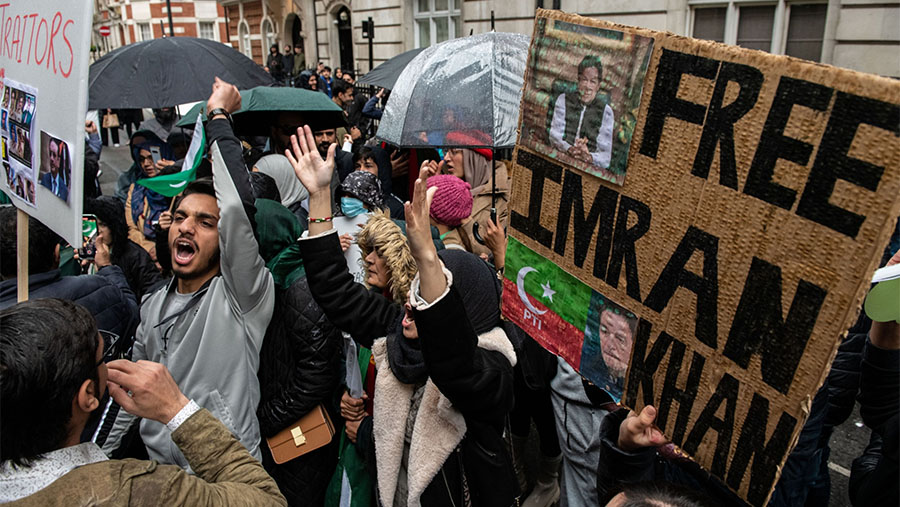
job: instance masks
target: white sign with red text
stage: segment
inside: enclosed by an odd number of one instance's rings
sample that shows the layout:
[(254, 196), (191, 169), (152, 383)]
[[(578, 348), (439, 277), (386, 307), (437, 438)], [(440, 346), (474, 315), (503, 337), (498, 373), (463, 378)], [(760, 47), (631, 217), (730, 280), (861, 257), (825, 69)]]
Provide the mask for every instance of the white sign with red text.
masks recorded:
[[(7, 106), (6, 131), (3, 162), (4, 175), (0, 179), (0, 189), (10, 197), (15, 205), (49, 227), (73, 245), (80, 246), (83, 185), (84, 121), (87, 106), (90, 39), (92, 24), (93, 2), (84, 1), (32, 0), (0, 0), (0, 75), (5, 81), (4, 93), (10, 91)], [(30, 162), (29, 178), (21, 177), (24, 187), (17, 192), (18, 170), (23, 173), (24, 161)], [(17, 117), (15, 145), (9, 128)], [(12, 100), (14, 95), (25, 104), (21, 112)], [(19, 139), (26, 131), (29, 135), (27, 146)], [(26, 147), (31, 149), (30, 157), (24, 156)], [(27, 118), (29, 130), (22, 127)], [(41, 100), (34, 100), (39, 90)], [(6, 160), (16, 160), (14, 165)]]

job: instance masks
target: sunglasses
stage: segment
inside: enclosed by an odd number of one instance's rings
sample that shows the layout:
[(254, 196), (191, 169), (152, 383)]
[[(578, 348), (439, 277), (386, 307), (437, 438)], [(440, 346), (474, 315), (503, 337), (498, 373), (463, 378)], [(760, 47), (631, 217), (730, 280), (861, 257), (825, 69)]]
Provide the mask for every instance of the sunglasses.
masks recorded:
[(108, 331), (100, 330), (99, 333), (103, 337), (104, 345), (102, 357), (97, 364), (97, 367), (104, 363), (110, 362), (110, 361), (121, 358), (122, 354), (118, 345), (121, 338), (116, 334)]

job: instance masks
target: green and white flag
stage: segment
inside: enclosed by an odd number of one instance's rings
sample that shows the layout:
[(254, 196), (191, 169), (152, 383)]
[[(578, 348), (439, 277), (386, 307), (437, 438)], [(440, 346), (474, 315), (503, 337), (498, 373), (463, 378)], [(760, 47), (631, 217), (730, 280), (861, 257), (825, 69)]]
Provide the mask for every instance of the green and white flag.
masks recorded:
[(198, 114), (191, 142), (183, 162), (182, 170), (176, 173), (138, 180), (137, 183), (164, 196), (173, 197), (180, 193), (190, 182), (196, 180), (196, 171), (206, 152), (206, 137), (202, 121), (202, 115)]

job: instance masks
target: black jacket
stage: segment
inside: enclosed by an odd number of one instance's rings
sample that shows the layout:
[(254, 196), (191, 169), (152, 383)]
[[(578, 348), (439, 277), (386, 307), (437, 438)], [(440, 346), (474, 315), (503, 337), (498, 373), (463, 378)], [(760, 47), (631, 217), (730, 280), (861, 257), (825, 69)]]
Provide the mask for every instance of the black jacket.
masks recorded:
[[(262, 345), (258, 375), (260, 382), (261, 400), (257, 412), (262, 438), (271, 437), (321, 404), (331, 409), (331, 399), (340, 381), (341, 334), (328, 320), (312, 297), (305, 277), (301, 277), (286, 289), (276, 288), (275, 308)], [(291, 505), (319, 505), (323, 502), (325, 491), (337, 461), (336, 446), (327, 446), (280, 465), (273, 463), (265, 442), (263, 446), (263, 463)]]
[[(422, 506), (463, 505), (462, 496), (466, 484), (474, 506), (511, 506), (519, 493), (517, 481), (502, 436), (505, 418), (513, 406), (513, 369), (508, 359), (499, 352), (479, 348), (477, 336), (465, 312), (461, 297), (452, 287), (446, 296), (426, 310), (416, 312), (416, 321), (429, 376), (440, 391), (464, 417), (467, 430), (461, 444), (450, 455), (420, 497)], [(354, 283), (339, 252), (340, 246), (336, 233), (300, 242), (311, 291), (331, 321), (350, 334), (363, 346), (371, 347), (374, 339), (385, 335), (396, 326), (402, 310), (401, 306)], [(367, 418), (358, 431), (358, 445), (370, 467), (370, 474), (377, 476), (372, 467), (375, 443), (371, 437), (371, 418)], [(361, 444), (366, 439), (369, 445)]]
[(121, 268), (129, 286), (136, 296), (136, 300), (140, 303), (144, 294), (148, 294), (152, 288), (164, 280), (148, 252), (131, 240), (127, 240), (122, 253), (116, 252), (112, 263)]
[[(29, 277), (29, 298), (58, 298), (70, 300), (87, 308), (97, 321), (98, 329), (114, 333), (123, 338), (132, 337), (140, 319), (137, 301), (122, 271), (118, 266), (110, 265), (100, 269), (96, 275), (69, 276), (65, 277), (61, 276), (59, 270), (52, 270), (44, 273), (34, 274)], [(15, 278), (0, 283), (0, 308), (6, 308), (17, 303), (17, 283)]]
[(863, 455), (852, 463), (849, 490), (851, 503), (858, 506), (877, 505), (897, 505), (900, 501), (900, 483), (896, 480), (900, 472), (900, 405), (900, 350), (887, 350), (876, 347), (867, 341), (864, 348), (860, 379), (860, 413), (866, 425), (872, 429), (872, 438)]
[(856, 402), (856, 397), (859, 391), (860, 372), (863, 350), (871, 321), (862, 311), (857, 321), (850, 329), (846, 338), (841, 342), (827, 378), (828, 398), (828, 407), (826, 419), (826, 433), (822, 436), (825, 441), (831, 436), (831, 428), (838, 426), (850, 417)]
[(371, 348), (374, 339), (385, 336), (396, 324), (403, 311), (403, 307), (397, 302), (393, 302), (382, 296), (372, 293), (363, 286), (353, 281), (343, 257), (340, 253), (340, 245), (337, 233), (299, 242), (310, 290), (313, 296), (328, 318), (336, 327), (351, 334), (356, 341), (365, 347)]

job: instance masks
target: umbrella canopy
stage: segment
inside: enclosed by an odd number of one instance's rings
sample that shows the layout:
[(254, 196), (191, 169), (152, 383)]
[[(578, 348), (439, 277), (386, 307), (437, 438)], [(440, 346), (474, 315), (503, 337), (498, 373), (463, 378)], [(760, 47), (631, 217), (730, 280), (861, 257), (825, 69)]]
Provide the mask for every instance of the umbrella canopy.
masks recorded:
[[(376, 137), (402, 147), (445, 146), (495, 148), (510, 147), (515, 144), (521, 90), (523, 85), (529, 42), (527, 35), (491, 32), (452, 40), (425, 49), (411, 61), (400, 75), (388, 101)], [(448, 133), (458, 131), (466, 134), (447, 137)]]
[[(327, 128), (334, 128), (345, 125), (343, 110), (325, 94), (320, 92), (296, 88), (260, 86), (252, 89), (241, 91), (242, 103), (241, 109), (234, 113), (235, 133), (239, 135), (269, 135), (269, 127), (274, 124), (278, 113), (288, 111), (303, 113), (303, 121), (314, 130), (321, 130)], [(203, 101), (192, 107), (176, 125), (181, 127), (192, 128), (198, 114), (202, 114), (204, 123), (206, 119), (206, 102)]]
[(89, 77), (89, 109), (122, 108), (150, 108), (167, 107), (208, 98), (212, 84), (216, 76), (242, 89), (274, 83), (272, 77), (253, 61), (230, 46), (214, 41), (190, 37), (168, 37), (131, 44), (112, 51), (90, 66)]
[(358, 79), (359, 83), (381, 87), (389, 90), (393, 89), (401, 73), (407, 66), (412, 59), (424, 50), (424, 48), (417, 48), (400, 54), (388, 60), (377, 66), (369, 72)]

